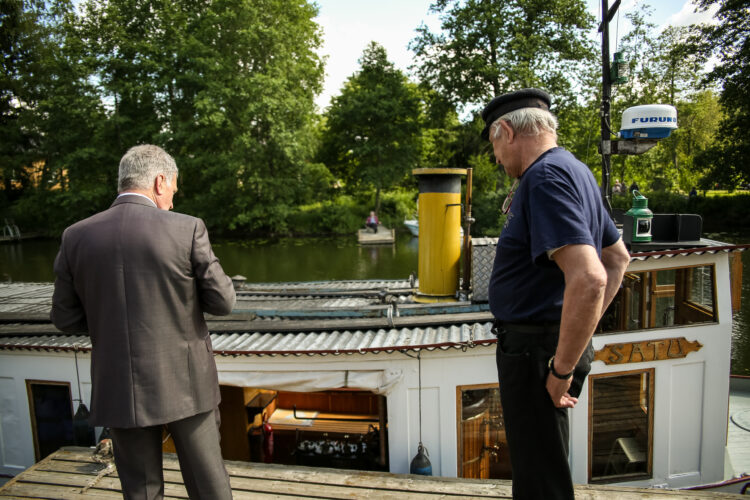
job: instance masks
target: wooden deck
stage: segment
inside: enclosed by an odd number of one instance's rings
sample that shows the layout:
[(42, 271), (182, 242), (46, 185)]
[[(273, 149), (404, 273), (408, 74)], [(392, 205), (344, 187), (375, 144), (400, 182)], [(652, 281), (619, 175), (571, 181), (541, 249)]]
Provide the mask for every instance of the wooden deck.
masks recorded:
[(377, 233), (374, 233), (367, 229), (360, 229), (358, 232), (358, 243), (361, 245), (384, 244), (392, 244), (395, 240), (395, 230), (387, 228), (379, 224)]
[[(511, 482), (499, 480), (475, 480), (327, 469), (226, 461), (235, 499), (302, 498), (353, 499), (359, 498), (380, 499), (483, 498), (511, 498)], [(119, 481), (115, 468), (92, 460), (92, 449), (70, 447), (61, 449), (17, 476), (0, 488), (0, 499), (13, 498), (95, 499), (122, 498)], [(706, 499), (737, 498), (738, 495), (694, 491), (646, 490), (631, 488), (580, 485), (576, 487), (576, 498), (581, 499), (613, 499), (624, 500), (647, 499)], [(166, 453), (164, 461), (165, 493), (166, 498), (187, 498), (176, 457)]]

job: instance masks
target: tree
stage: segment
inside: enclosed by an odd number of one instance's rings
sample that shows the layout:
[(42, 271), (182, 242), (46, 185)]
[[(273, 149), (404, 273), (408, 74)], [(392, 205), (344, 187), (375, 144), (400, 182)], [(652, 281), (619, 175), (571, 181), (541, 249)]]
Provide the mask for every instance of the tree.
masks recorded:
[(0, 93), (0, 169), (5, 197), (16, 205), (14, 211), (23, 221), (18, 222), (27, 227), (32, 223), (42, 223), (49, 227), (64, 225), (73, 220), (90, 214), (101, 206), (106, 176), (102, 177), (102, 156), (95, 143), (97, 133), (105, 117), (100, 100), (91, 82), (91, 68), (82, 62), (83, 54), (81, 46), (72, 35), (72, 22), (75, 18), (72, 2), (65, 0), (50, 2), (2, 2), (2, 83)]
[(575, 0), (437, 0), (430, 7), (430, 11), (442, 14), (442, 33), (432, 33), (424, 24), (418, 28), (418, 35), (409, 45), (416, 56), (415, 69), (418, 76), (451, 100), (454, 104), (467, 105), (483, 103), (493, 96), (524, 87), (540, 87), (552, 93), (558, 102), (573, 98), (573, 89), (580, 91), (583, 82), (577, 75), (585, 77), (590, 68), (596, 68), (596, 53), (587, 35), (593, 24), (593, 17), (587, 13), (585, 1)]
[(686, 192), (695, 187), (704, 184), (709, 187), (711, 169), (700, 163), (698, 159), (715, 144), (719, 135), (719, 126), (724, 113), (716, 95), (710, 90), (706, 90), (693, 95), (690, 101), (680, 103), (678, 107), (679, 129), (673, 133), (676, 140), (675, 150), (681, 167), (678, 171), (678, 182), (681, 189)]
[(314, 95), (321, 90), (323, 63), (315, 52), (320, 43), (319, 27), (314, 21), (318, 9), (304, 0), (222, 0), (214, 2), (151, 2), (143, 0), (87, 0), (80, 33), (95, 59), (103, 99), (111, 105), (111, 117), (107, 131), (110, 149), (120, 155), (130, 146), (144, 142), (158, 143), (174, 155), (180, 169), (181, 190), (176, 203), (182, 211), (202, 216), (211, 228), (250, 231), (285, 231), (287, 216), (304, 191), (300, 174), (308, 169), (313, 150), (311, 131), (314, 117)]
[(379, 210), (381, 190), (388, 188), (405, 179), (411, 168), (416, 165), (419, 158), (420, 132), (420, 100), (416, 85), (409, 83), (403, 73), (388, 61), (385, 48), (372, 41), (365, 50), (360, 61), (361, 69), (347, 79), (339, 96), (334, 97), (326, 116), (327, 122), (324, 130), (321, 156), (333, 173), (343, 179), (350, 190), (365, 187), (375, 188), (375, 211)]
[(718, 182), (732, 187), (750, 182), (750, 140), (747, 136), (747, 131), (750, 124), (750, 101), (747, 97), (750, 92), (750, 41), (747, 37), (750, 33), (750, 3), (746, 0), (700, 0), (699, 8), (705, 10), (714, 5), (719, 7), (715, 17), (718, 23), (696, 27), (696, 38), (704, 42), (701, 46), (704, 54), (708, 56), (712, 55), (719, 60), (707, 77), (708, 81), (721, 85), (720, 101), (725, 113), (720, 125), (719, 140), (699, 157), (695, 162), (709, 170), (709, 175), (704, 179), (703, 186)]

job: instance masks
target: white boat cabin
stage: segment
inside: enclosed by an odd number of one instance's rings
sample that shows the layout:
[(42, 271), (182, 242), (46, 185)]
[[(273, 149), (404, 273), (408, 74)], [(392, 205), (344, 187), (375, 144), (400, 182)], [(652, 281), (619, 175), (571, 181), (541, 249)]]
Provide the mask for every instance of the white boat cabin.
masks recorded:
[[(287, 289), (239, 297), (237, 320), (209, 322), (222, 388), (222, 445), (225, 459), (376, 470), (407, 474), (421, 440), (428, 452), (433, 474), (448, 477), (511, 478), (500, 407), (491, 319), (485, 305), (466, 314), (454, 310), (422, 317), (406, 314), (408, 304), (391, 289), (387, 318), (346, 320), (278, 319), (281, 305), (302, 300)], [(710, 241), (705, 247), (634, 254), (618, 297), (608, 311), (593, 341), (597, 357), (578, 404), (571, 412), (571, 467), (574, 483), (609, 483), (676, 488), (719, 481), (735, 472), (725, 462), (733, 301), (741, 268), (738, 247)], [(90, 401), (89, 337), (62, 335), (47, 324), (0, 324), (0, 474), (15, 475), (65, 444), (74, 444), (72, 417), (80, 400)], [(244, 306), (260, 299), (275, 305), (274, 319), (239, 320)], [(304, 292), (318, 313), (343, 299)], [(366, 311), (369, 297), (353, 294), (348, 307)], [(49, 306), (50, 284), (40, 294), (40, 310)], [(0, 298), (9, 296), (16, 285), (0, 285)], [(402, 314), (392, 314), (395, 303)]]

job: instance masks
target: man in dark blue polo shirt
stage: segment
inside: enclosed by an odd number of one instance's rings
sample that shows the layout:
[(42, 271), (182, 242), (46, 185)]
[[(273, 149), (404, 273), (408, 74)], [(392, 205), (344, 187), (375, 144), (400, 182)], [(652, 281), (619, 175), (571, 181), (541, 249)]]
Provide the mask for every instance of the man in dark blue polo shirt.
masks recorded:
[(497, 162), (515, 182), (503, 208), (508, 217), (499, 239), (489, 290), (490, 309), (495, 317), (498, 336), (497, 361), (502, 406), (511, 459), (514, 498), (535, 499), (574, 498), (568, 459), (568, 409), (575, 406), (593, 357), (590, 341), (598, 321), (618, 290), (630, 257), (615, 226), (604, 207), (596, 181), (588, 168), (570, 153), (557, 146), (557, 119), (549, 112), (550, 96), (539, 89), (526, 89), (494, 98), (481, 113), (486, 125), (482, 136), (491, 141)]

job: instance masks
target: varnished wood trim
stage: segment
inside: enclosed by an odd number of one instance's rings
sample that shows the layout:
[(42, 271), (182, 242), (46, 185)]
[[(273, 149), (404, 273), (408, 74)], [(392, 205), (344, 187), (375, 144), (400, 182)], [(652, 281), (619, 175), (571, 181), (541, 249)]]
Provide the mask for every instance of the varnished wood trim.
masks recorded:
[(462, 430), (461, 426), (462, 414), (462, 399), (461, 395), (463, 390), (474, 390), (499, 388), (499, 383), (486, 383), (484, 384), (476, 384), (456, 386), (456, 401), (455, 399), (456, 417), (455, 421), (456, 427), (456, 448), (457, 452), (456, 459), (457, 477), (463, 477), (463, 440), (461, 434)]

